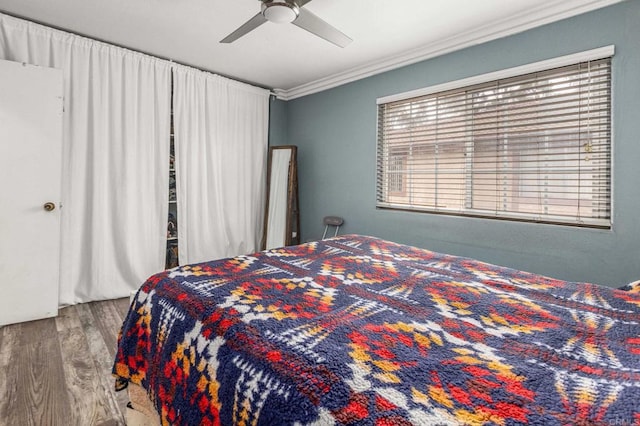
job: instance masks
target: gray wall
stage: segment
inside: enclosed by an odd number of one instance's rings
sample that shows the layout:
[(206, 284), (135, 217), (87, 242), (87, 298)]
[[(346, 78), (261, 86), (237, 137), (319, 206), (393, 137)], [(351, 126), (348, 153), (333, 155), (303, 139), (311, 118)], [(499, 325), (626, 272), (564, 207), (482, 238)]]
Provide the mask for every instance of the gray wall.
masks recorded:
[[(285, 103), (277, 103), (277, 115), (272, 117), (274, 144), (298, 144), (302, 237), (304, 241), (318, 239), (323, 232), (322, 218), (326, 215), (339, 215), (345, 218), (344, 232), (371, 235), (432, 250), (476, 258), (493, 263), (573, 281), (588, 281), (616, 287), (640, 277), (640, 0), (629, 1), (505, 38), (476, 46)], [(582, 229), (573, 227), (379, 210), (375, 208), (376, 98), (454, 80), (605, 46), (615, 44), (616, 51), (613, 61), (613, 177), (614, 225), (611, 230)]]
[(269, 129), (268, 140), (269, 146), (280, 145), (286, 144), (287, 140), (287, 103), (277, 99), (273, 96), (271, 96), (270, 100), (269, 119)]

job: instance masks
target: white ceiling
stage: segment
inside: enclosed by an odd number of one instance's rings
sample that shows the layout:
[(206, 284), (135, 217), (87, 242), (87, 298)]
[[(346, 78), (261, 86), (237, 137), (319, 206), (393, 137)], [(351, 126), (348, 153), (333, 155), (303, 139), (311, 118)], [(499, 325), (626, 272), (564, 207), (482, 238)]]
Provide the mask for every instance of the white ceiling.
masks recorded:
[(282, 99), (290, 99), (441, 54), (609, 5), (622, 0), (315, 0), (303, 6), (355, 40), (345, 48), (339, 48), (291, 24), (275, 24), (268, 22), (230, 45), (218, 42), (258, 12), (260, 8), (259, 0), (0, 0), (0, 11), (162, 57), (261, 86), (276, 89)]

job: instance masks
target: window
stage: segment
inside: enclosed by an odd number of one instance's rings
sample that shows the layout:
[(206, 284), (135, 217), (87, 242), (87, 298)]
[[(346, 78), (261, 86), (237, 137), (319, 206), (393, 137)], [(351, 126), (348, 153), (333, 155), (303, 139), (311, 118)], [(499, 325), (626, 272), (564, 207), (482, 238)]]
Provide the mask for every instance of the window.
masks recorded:
[[(448, 84), (445, 90), (424, 89), (425, 94), (415, 92), (378, 100), (377, 207), (386, 208), (609, 228), (611, 215), (611, 50), (607, 56), (575, 62), (576, 55), (562, 59), (573, 63), (549, 68), (481, 82), (486, 76), (475, 78), (476, 83), (452, 88)], [(533, 64), (541, 67), (549, 63)]]
[(389, 193), (398, 196), (403, 195), (405, 186), (405, 176), (404, 171), (406, 167), (406, 161), (407, 155), (403, 152), (398, 153), (391, 153), (389, 158), (388, 175), (388, 183)]

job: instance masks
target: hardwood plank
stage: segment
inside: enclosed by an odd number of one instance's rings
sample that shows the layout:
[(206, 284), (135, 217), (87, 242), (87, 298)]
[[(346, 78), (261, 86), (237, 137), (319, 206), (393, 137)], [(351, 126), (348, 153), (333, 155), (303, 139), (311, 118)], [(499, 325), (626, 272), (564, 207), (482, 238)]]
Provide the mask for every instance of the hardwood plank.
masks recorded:
[[(10, 368), (7, 368), (5, 397), (8, 402), (7, 406), (3, 407), (2, 418), (6, 425), (50, 425), (65, 424), (61, 421), (67, 418), (71, 408), (67, 395), (59, 343), (55, 334), (45, 338), (38, 338), (32, 339), (26, 336), (20, 336), (29, 341), (13, 347)], [(37, 330), (36, 326), (45, 326), (41, 324), (27, 324), (26, 329)]]
[(110, 302), (114, 303), (117, 309), (120, 312), (123, 322), (129, 310), (130, 304), (129, 298), (123, 298), (119, 299), (116, 299)]
[[(0, 425), (5, 425), (4, 420), (8, 415), (9, 409), (13, 404), (13, 393), (10, 393), (9, 380), (11, 379), (9, 376), (9, 372), (12, 368), (11, 361), (14, 349), (17, 347), (18, 329), (15, 325), (9, 325), (2, 328), (0, 331), (3, 337), (2, 344), (0, 347)], [(15, 385), (10, 388), (13, 389)]]
[(99, 377), (99, 372), (93, 359), (89, 355), (90, 351), (87, 339), (81, 327), (64, 329), (59, 335), (64, 372), (68, 395), (73, 409), (69, 416), (69, 424), (78, 425), (89, 425), (102, 424), (113, 420), (110, 408), (101, 391), (101, 381)]
[(55, 336), (56, 332), (55, 325), (53, 318), (44, 319), (7, 325), (3, 328), (4, 334), (13, 336), (12, 345), (19, 346), (32, 343), (36, 339), (51, 337)]
[(87, 340), (90, 355), (93, 359), (95, 364), (100, 382), (99, 394), (101, 398), (105, 399), (112, 414), (118, 421), (124, 423), (124, 415), (128, 401), (127, 392), (114, 392), (115, 381), (111, 373), (114, 357), (115, 349), (109, 350), (96, 323), (96, 319), (91, 311), (90, 304), (77, 305), (78, 316), (82, 325), (83, 330)]
[(92, 307), (88, 304), (81, 304), (61, 309), (57, 318), (10, 325), (0, 328), (0, 426), (44, 425), (49, 426), (62, 425), (103, 426), (124, 425), (128, 397), (126, 392), (115, 392), (111, 371), (117, 335), (129, 306), (128, 297), (111, 301), (98, 302)]
[(89, 303), (88, 306), (94, 318), (94, 323), (99, 331), (112, 359), (115, 357), (117, 345), (117, 340), (118, 334), (122, 326), (123, 319), (113, 301), (107, 302)]
[(4, 366), (9, 364), (10, 360), (10, 356), (13, 351), (14, 347), (18, 346), (19, 333), (20, 329), (14, 325), (8, 325), (0, 329), (0, 333), (2, 336), (2, 345), (0, 345), (0, 368), (4, 367)]
[(14, 324), (5, 327), (3, 334), (3, 345), (0, 350), (0, 424), (63, 424), (52, 420), (59, 416), (66, 416), (70, 408), (65, 388), (60, 351), (53, 318)]
[(70, 306), (59, 310), (59, 315), (55, 319), (56, 328), (59, 333), (65, 330), (77, 328), (81, 328), (81, 324), (77, 314), (76, 306)]
[(112, 419), (106, 421), (101, 423), (98, 423), (94, 426), (119, 426), (124, 424), (119, 422), (119, 421)]

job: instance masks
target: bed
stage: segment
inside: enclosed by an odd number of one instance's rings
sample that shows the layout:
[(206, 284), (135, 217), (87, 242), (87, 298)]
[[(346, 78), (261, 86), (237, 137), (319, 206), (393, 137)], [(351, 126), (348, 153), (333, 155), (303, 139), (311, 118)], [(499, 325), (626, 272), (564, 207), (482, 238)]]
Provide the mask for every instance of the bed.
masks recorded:
[(364, 236), (348, 235), (326, 240), (172, 269), (151, 277), (137, 292), (122, 328), (113, 369), (118, 391), (129, 386), (143, 392), (162, 424), (205, 425), (445, 425), (453, 424), (624, 425), (640, 424), (640, 286), (634, 285), (624, 291), (586, 283), (568, 282)]

